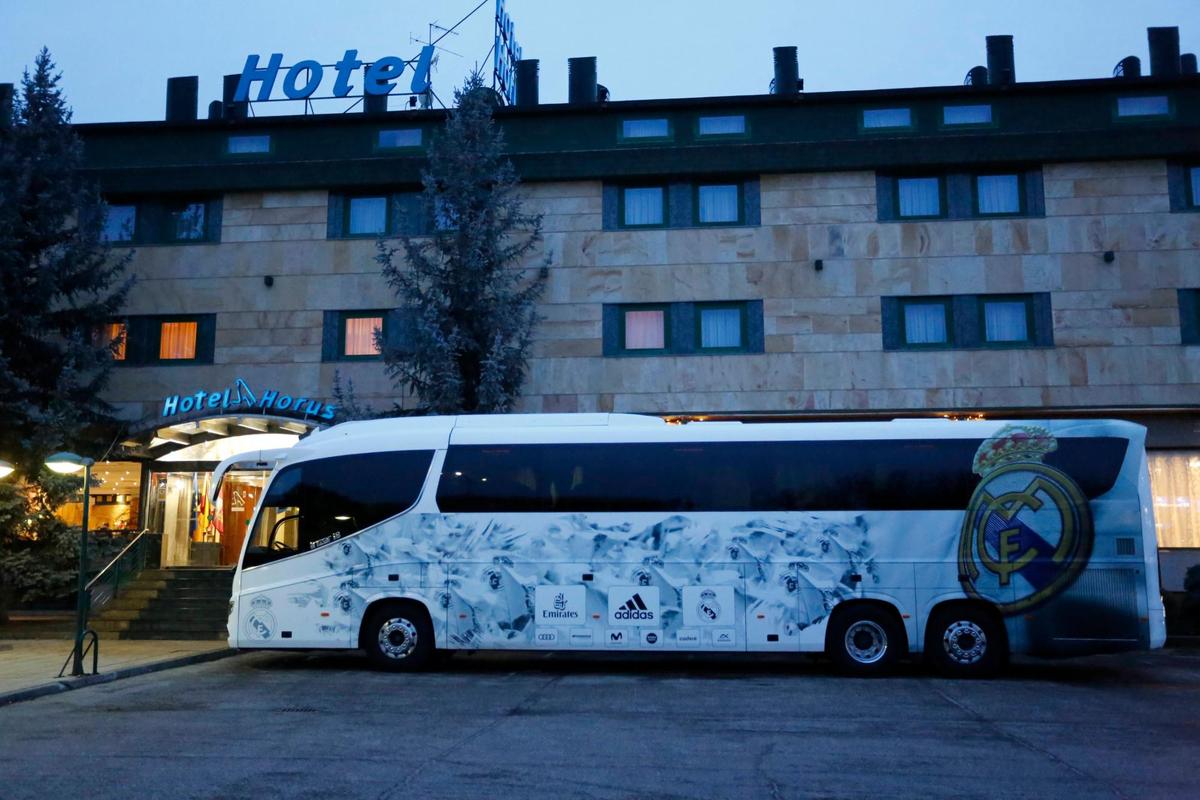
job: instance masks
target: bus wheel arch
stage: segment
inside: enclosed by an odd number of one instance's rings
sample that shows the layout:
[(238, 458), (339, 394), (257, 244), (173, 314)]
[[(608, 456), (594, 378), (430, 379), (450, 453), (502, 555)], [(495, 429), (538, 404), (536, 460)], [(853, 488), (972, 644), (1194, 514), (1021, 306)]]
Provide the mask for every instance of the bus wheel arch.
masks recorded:
[(856, 599), (838, 603), (831, 612), (826, 631), (825, 652), (843, 671), (860, 676), (872, 676), (886, 674), (908, 651), (907, 631), (898, 608), (887, 601), (872, 599)]
[(358, 639), (359, 645), (378, 668), (394, 671), (416, 671), (425, 668), (431, 661), (436, 651), (436, 641), (432, 617), (426, 605), (419, 600), (392, 597), (375, 600), (365, 609)]
[(930, 610), (925, 628), (924, 647), (926, 660), (942, 673), (952, 677), (985, 677), (995, 673), (1008, 661), (1009, 643), (1003, 617), (994, 605), (983, 600), (959, 599), (940, 602)]

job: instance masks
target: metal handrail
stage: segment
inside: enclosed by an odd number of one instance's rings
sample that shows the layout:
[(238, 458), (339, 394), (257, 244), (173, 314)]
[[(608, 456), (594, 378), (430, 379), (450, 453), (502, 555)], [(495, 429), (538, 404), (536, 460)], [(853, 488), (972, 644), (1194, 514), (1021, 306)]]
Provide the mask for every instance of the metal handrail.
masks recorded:
[(90, 606), (101, 608), (118, 597), (122, 584), (136, 577), (147, 566), (148, 550), (157, 534), (145, 528), (85, 586), (84, 594)]

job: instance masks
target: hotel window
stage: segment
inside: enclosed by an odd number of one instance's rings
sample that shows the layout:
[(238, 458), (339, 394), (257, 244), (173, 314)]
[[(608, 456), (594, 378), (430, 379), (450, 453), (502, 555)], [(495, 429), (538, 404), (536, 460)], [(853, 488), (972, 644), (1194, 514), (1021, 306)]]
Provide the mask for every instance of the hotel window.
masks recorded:
[(605, 304), (602, 309), (603, 353), (607, 357), (669, 355), (673, 356), (747, 354), (764, 352), (763, 304), (761, 300), (743, 301), (686, 302), (639, 304)]
[(353, 359), (371, 359), (381, 357), (382, 353), (377, 337), (383, 335), (385, 314), (381, 312), (343, 312), (339, 334), (339, 354), (342, 358)]
[(861, 122), (861, 128), (868, 130), (881, 130), (912, 129), (912, 113), (910, 108), (884, 108), (882, 109), (867, 109), (862, 111)]
[(1030, 326), (1031, 318), (1030, 302), (1028, 298), (1020, 297), (997, 298), (980, 298), (982, 311), (981, 315), (983, 324), (983, 343), (994, 345), (1012, 345), (1029, 343), (1032, 339)]
[(950, 344), (950, 304), (947, 299), (939, 298), (906, 299), (901, 304), (903, 331), (903, 341), (905, 345), (917, 348), (946, 346)]
[(979, 104), (977, 105), (967, 105), (947, 106), (943, 107), (943, 126), (967, 126), (990, 125), (993, 121), (991, 104)]
[(898, 217), (903, 218), (924, 218), (942, 216), (941, 181), (939, 177), (914, 177), (912, 178), (898, 178), (896, 182), (896, 193), (898, 200)]
[(350, 197), (346, 203), (346, 216), (345, 230), (348, 236), (378, 236), (387, 232), (388, 210), (388, 198), (384, 196), (369, 196), (367, 197)]
[(128, 342), (126, 322), (116, 321), (100, 325), (95, 336), (96, 346), (105, 347), (109, 350), (114, 361), (125, 361)]
[(188, 242), (203, 241), (207, 239), (206, 216), (206, 204), (202, 202), (186, 202), (166, 205), (167, 237), (169, 241), (180, 242)]
[(1017, 295), (963, 295), (928, 297), (883, 297), (881, 301), (883, 350), (973, 349), (1053, 346), (1053, 324), (1049, 292)]
[(696, 305), (696, 316), (698, 327), (698, 342), (700, 350), (741, 350), (744, 344), (745, 304), (732, 304)]
[(741, 184), (699, 184), (697, 188), (697, 223), (702, 224), (736, 224), (742, 222)]
[(738, 225), (757, 226), (761, 221), (760, 192), (759, 181), (755, 178), (724, 178), (718, 179), (673, 181), (669, 183), (624, 185), (617, 183), (605, 183), (602, 190), (602, 226), (604, 230), (658, 227), (684, 228), (698, 226)]
[(133, 205), (108, 205), (101, 236), (104, 241), (111, 243), (122, 243), (133, 242), (136, 234), (136, 225), (137, 207)]
[(158, 359), (164, 361), (195, 360), (197, 349), (198, 322), (194, 321), (165, 321), (160, 324)]
[(393, 149), (418, 148), (422, 146), (422, 130), (418, 128), (409, 128), (405, 129), (391, 129), (379, 131), (377, 141), (377, 149)]
[(746, 124), (744, 115), (728, 115), (724, 116), (700, 116), (698, 122), (698, 135), (702, 137), (717, 136), (737, 136), (746, 134)]
[(976, 210), (979, 215), (984, 216), (1021, 214), (1022, 209), (1020, 176), (1016, 174), (1001, 174), (997, 175), (978, 175), (975, 180)]
[(667, 349), (669, 342), (667, 323), (668, 311), (667, 307), (633, 307), (623, 309), (621, 313), (621, 350), (628, 352), (660, 352)]
[(970, 219), (1012, 216), (1040, 217), (1045, 215), (1044, 189), (1041, 170), (1036, 168), (1009, 170), (982, 173), (950, 172), (920, 177), (882, 173), (876, 173), (876, 208), (879, 221), (903, 221), (909, 219)]
[(621, 139), (668, 139), (671, 134), (669, 121), (665, 118), (653, 118), (651, 119), (631, 119), (622, 121)]
[(1146, 453), (1150, 475), (1150, 481), (1158, 543), (1162, 548), (1200, 548), (1200, 450), (1179, 450), (1157, 451), (1151, 450)]
[(272, 140), (270, 135), (260, 134), (258, 135), (230, 135), (227, 140), (227, 154), (234, 155), (270, 154), (272, 147)]
[(661, 185), (651, 187), (624, 187), (621, 196), (621, 223), (623, 227), (635, 227), (658, 226), (665, 224), (665, 189)]
[(1163, 117), (1171, 116), (1171, 109), (1169, 97), (1165, 95), (1157, 95), (1153, 96), (1143, 96), (1121, 97), (1117, 99), (1116, 112), (1118, 118), (1127, 119)]

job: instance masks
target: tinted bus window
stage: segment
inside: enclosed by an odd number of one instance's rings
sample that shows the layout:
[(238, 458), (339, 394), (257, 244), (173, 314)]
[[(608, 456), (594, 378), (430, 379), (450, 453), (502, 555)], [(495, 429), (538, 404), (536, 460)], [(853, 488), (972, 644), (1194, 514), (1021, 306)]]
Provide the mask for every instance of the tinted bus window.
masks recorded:
[[(525, 512), (849, 510), (965, 509), (980, 478), (970, 471), (980, 439), (803, 442), (626, 443), (561, 445), (464, 446), (450, 447), (436, 498), (444, 512)], [(1045, 461), (1073, 475), (1090, 498), (1110, 489), (1125, 455), (1126, 439), (1062, 439)]]
[(304, 462), (282, 469), (267, 489), (244, 561), (244, 566), (251, 566), (320, 547), (389, 518), (411, 507), (418, 498), (432, 459), (433, 451), (400, 451), (343, 456)]

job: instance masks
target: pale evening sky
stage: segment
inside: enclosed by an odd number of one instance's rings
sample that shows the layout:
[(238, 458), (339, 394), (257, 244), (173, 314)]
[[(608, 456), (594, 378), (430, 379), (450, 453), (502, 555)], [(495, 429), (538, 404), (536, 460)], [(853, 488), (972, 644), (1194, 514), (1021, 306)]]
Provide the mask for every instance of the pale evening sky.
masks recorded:
[[(597, 56), (599, 78), (615, 100), (764, 93), (772, 76), (772, 46), (795, 45), (808, 92), (960, 84), (969, 67), (985, 62), (984, 37), (989, 34), (1013, 34), (1018, 81), (1108, 77), (1117, 61), (1129, 54), (1140, 56), (1148, 72), (1146, 27), (1179, 25), (1183, 52), (1200, 52), (1200, 0), (1005, 0), (999, 4), (953, 0), (743, 0), (735, 3), (700, 0), (506, 0), (525, 57), (541, 59), (541, 102), (565, 102), (568, 56)], [(0, 23), (0, 82), (15, 82), (43, 44), (48, 46), (64, 75), (63, 84), (78, 122), (163, 119), (166, 78), (179, 75), (199, 75), (202, 116), (209, 101), (220, 97), (222, 75), (240, 71), (247, 54), (283, 52), (285, 65), (308, 58), (331, 64), (349, 47), (369, 61), (386, 55), (414, 58), (431, 22), (449, 27), (477, 5), (478, 0), (374, 3), (294, 0), (3, 0)], [(446, 40), (434, 76), (434, 90), (448, 102), (453, 88), (491, 48), (494, 0), (490, 1)]]

